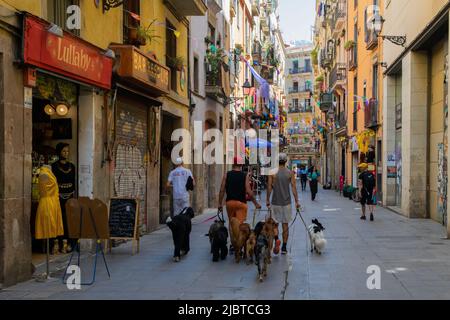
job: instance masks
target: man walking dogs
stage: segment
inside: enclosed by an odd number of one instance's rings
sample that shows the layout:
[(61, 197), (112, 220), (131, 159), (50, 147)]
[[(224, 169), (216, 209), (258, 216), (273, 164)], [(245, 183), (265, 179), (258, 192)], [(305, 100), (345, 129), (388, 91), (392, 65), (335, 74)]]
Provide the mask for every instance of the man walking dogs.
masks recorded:
[(195, 181), (192, 174), (190, 170), (183, 167), (183, 161), (181, 158), (177, 158), (175, 164), (177, 168), (170, 172), (168, 179), (167, 188), (173, 188), (173, 198), (174, 216), (178, 215), (186, 208), (190, 207), (190, 198), (189, 193), (187, 189), (187, 183), (190, 176), (192, 179), (192, 183), (195, 187)]
[(373, 194), (375, 186), (375, 178), (372, 172), (368, 171), (368, 163), (363, 163), (358, 166), (362, 173), (359, 176), (359, 181), (358, 181), (361, 198), (362, 213), (361, 220), (366, 220), (366, 203), (369, 207), (370, 217), (370, 221), (374, 221), (374, 198)]
[[(242, 225), (246, 221), (248, 208), (247, 203), (247, 194), (258, 210), (262, 207), (256, 200), (250, 185), (250, 176), (246, 174), (242, 171), (243, 167), (239, 158), (235, 156), (232, 170), (224, 175), (221, 186), (219, 197), (219, 204), (218, 208), (221, 212), (223, 209), (223, 203), (225, 192), (227, 196), (226, 201), (226, 208), (228, 216), (230, 222), (232, 218), (237, 218)], [(230, 246), (231, 251), (234, 250)]]
[[(272, 209), (274, 221), (282, 224), (283, 234), (282, 233), (283, 243), (281, 250), (281, 254), (287, 254), (287, 245), (289, 234), (289, 224), (292, 219), (291, 193), (290, 186), (294, 197), (297, 210), (300, 208), (296, 184), (295, 174), (286, 167), (287, 159), (287, 155), (282, 152), (279, 156), (279, 169), (277, 174), (269, 176), (267, 195), (267, 207)], [(278, 254), (280, 249), (280, 241), (278, 238), (278, 230), (276, 230), (275, 241), (274, 254)], [(272, 194), (272, 201), (269, 200)]]

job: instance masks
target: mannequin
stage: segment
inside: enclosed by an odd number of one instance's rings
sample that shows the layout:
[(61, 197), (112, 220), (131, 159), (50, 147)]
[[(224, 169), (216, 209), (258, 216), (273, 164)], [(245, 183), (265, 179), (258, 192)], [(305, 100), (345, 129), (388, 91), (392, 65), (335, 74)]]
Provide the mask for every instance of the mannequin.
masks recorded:
[(58, 248), (61, 253), (68, 253), (72, 251), (76, 244), (76, 239), (68, 239), (68, 231), (65, 205), (68, 200), (74, 197), (75, 193), (75, 188), (76, 170), (74, 165), (70, 162), (68, 160), (70, 152), (69, 145), (65, 143), (60, 143), (56, 146), (56, 150), (59, 160), (52, 164), (52, 171), (55, 176), (56, 177), (59, 189), (59, 199), (62, 212), (62, 216), (64, 231), (64, 236), (58, 238)]
[(58, 237), (64, 233), (61, 210), (59, 200), (59, 193), (56, 178), (53, 174), (50, 166), (46, 165), (40, 168), (39, 179), (39, 186), (40, 198), (36, 216), (35, 237), (37, 239), (47, 239), (47, 278), (49, 275), (49, 240)]

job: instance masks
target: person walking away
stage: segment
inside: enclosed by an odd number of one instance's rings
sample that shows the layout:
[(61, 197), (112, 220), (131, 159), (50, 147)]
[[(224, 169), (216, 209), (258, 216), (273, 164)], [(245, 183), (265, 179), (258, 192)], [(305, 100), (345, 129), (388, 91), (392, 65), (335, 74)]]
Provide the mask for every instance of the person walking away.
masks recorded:
[[(232, 170), (226, 173), (223, 177), (220, 190), (218, 207), (219, 211), (223, 212), (223, 201), (226, 193), (226, 208), (228, 217), (228, 221), (230, 224), (231, 219), (235, 218), (239, 220), (240, 224), (242, 224), (246, 221), (248, 209), (247, 202), (247, 195), (254, 204), (257, 209), (261, 209), (261, 205), (256, 200), (252, 189), (250, 185), (250, 178), (251, 172), (247, 174), (243, 172), (243, 166), (239, 158), (235, 157)], [(232, 245), (230, 245), (230, 255), (234, 252)]]
[(302, 191), (306, 191), (306, 189), (308, 178), (308, 169), (303, 165), (300, 170), (300, 177), (301, 181)]
[[(281, 254), (287, 254), (287, 244), (289, 236), (289, 224), (292, 219), (292, 204), (291, 191), (294, 196), (296, 209), (300, 209), (300, 206), (296, 184), (295, 174), (286, 168), (287, 158), (287, 154), (281, 153), (279, 157), (279, 168), (277, 174), (269, 176), (269, 180), (267, 194), (267, 207), (272, 210), (273, 214), (272, 218), (278, 223), (282, 223), (282, 234), (283, 242), (281, 250)], [(274, 254), (278, 254), (280, 249), (281, 242), (278, 237), (278, 227), (275, 231), (275, 239)], [(270, 198), (272, 194), (272, 201)]]
[(56, 152), (59, 158), (60, 159), (52, 164), (52, 171), (57, 180), (59, 191), (59, 198), (62, 214), (62, 218), (64, 230), (64, 236), (58, 237), (58, 248), (60, 253), (70, 253), (76, 247), (77, 239), (69, 239), (68, 224), (67, 226), (66, 208), (65, 206), (67, 201), (75, 196), (76, 176), (76, 167), (69, 161), (70, 149), (69, 144), (65, 143), (58, 143), (56, 147)]
[(190, 170), (183, 167), (183, 161), (181, 158), (177, 158), (175, 164), (177, 166), (174, 170), (170, 172), (168, 179), (167, 186), (169, 188), (173, 188), (173, 198), (174, 216), (178, 215), (186, 208), (190, 208), (190, 198), (189, 193), (187, 189), (187, 184), (190, 176), (191, 177), (193, 186), (195, 187), (195, 180)]
[(320, 176), (320, 175), (317, 169), (313, 166), (310, 170), (311, 170), (311, 173), (308, 174), (308, 179), (310, 184), (311, 196), (312, 201), (315, 201), (317, 193), (318, 193), (318, 179)]
[(361, 220), (366, 220), (366, 205), (370, 206), (369, 207), (370, 217), (370, 221), (374, 221), (374, 199), (375, 177), (373, 173), (368, 170), (368, 163), (363, 163), (358, 166), (362, 173), (359, 176), (359, 180), (358, 182), (361, 199), (362, 213)]

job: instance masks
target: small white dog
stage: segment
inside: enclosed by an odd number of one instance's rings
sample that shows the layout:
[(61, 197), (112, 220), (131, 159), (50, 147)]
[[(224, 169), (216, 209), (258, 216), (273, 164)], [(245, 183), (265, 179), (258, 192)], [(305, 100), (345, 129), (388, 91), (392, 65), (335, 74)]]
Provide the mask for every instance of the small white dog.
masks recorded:
[(309, 237), (310, 235), (311, 250), (312, 254), (315, 250), (316, 253), (321, 254), (325, 247), (327, 243), (327, 241), (324, 236), (323, 232), (325, 229), (320, 222), (316, 219), (312, 220), (313, 224), (308, 227)]

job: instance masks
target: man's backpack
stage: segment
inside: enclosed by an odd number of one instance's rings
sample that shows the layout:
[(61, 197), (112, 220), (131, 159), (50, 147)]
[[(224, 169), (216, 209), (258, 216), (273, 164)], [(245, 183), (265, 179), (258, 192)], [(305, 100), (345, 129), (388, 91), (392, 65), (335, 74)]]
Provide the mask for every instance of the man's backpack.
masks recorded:
[(368, 171), (365, 175), (363, 182), (364, 183), (364, 187), (368, 189), (372, 189), (375, 188), (376, 184), (375, 177), (373, 173), (369, 172)]
[(193, 191), (194, 189), (193, 178), (190, 176), (189, 175), (186, 185), (186, 190), (189, 191)]

